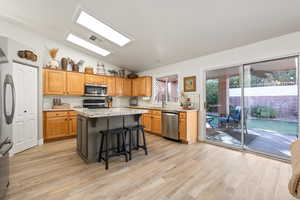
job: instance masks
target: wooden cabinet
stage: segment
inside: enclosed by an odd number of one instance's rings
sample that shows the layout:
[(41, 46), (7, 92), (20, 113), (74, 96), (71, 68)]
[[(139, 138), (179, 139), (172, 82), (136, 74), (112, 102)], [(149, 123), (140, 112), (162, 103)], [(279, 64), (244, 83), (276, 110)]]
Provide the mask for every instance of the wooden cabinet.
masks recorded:
[(142, 123), (144, 126), (145, 131), (153, 133), (160, 135), (161, 135), (161, 111), (159, 110), (150, 110), (149, 113), (147, 113), (143, 114), (142, 121)]
[(148, 76), (144, 77), (140, 77), (135, 79), (133, 79), (132, 83), (132, 87), (133, 91), (132, 92), (132, 96), (152, 96), (152, 77)]
[(66, 72), (57, 70), (45, 69), (43, 73), (44, 77), (44, 94), (50, 95), (54, 95), (54, 94), (58, 95), (62, 95), (66, 94)]
[(45, 68), (43, 73), (44, 79), (44, 94), (49, 95), (83, 95), (84, 93), (84, 74), (76, 72), (68, 72), (60, 70), (46, 69)]
[(44, 95), (77, 95), (79, 96), (84, 95), (84, 84), (107, 85), (107, 91), (109, 96), (152, 96), (152, 78), (149, 76), (132, 79), (116, 77), (97, 75), (80, 73), (78, 72), (70, 72), (61, 70), (49, 69), (44, 69), (43, 73), (44, 81), (43, 79), (44, 89)]
[(45, 140), (50, 139), (58, 138), (66, 136), (68, 133), (68, 126), (69, 126), (67, 117), (50, 117), (45, 120), (44, 129), (45, 127), (45, 133), (44, 138)]
[(116, 77), (115, 80), (115, 92), (116, 96), (123, 96), (123, 78)]
[(54, 139), (64, 138), (70, 136), (75, 136), (77, 132), (77, 115), (75, 111), (50, 111), (48, 112), (44, 112), (44, 140), (47, 141)]
[(180, 112), (179, 115), (179, 136), (181, 141), (185, 143), (191, 144), (192, 143), (196, 143), (198, 138), (198, 112), (196, 111), (193, 111), (189, 112)]
[(96, 76), (94, 75), (89, 74), (85, 74), (85, 84), (96, 84), (97, 80), (96, 82)]
[(151, 124), (152, 126), (151, 118), (151, 114), (145, 113), (147, 114), (143, 114), (142, 117), (143, 120), (142, 121), (143, 127), (144, 125), (144, 130), (148, 132), (151, 132)]
[(154, 116), (156, 115), (152, 116), (151, 121), (151, 132), (158, 134), (161, 134), (161, 116)]
[(132, 80), (130, 79), (123, 79), (123, 96), (132, 96)]
[(131, 79), (122, 78), (116, 77), (118, 78), (114, 78), (116, 79), (115, 88), (115, 92), (116, 96), (131, 96), (132, 94), (132, 83)]
[(179, 119), (179, 137), (181, 141), (187, 141), (186, 128), (186, 119)]
[(103, 85), (106, 85), (107, 83), (107, 78), (106, 76), (98, 75), (89, 74), (85, 74), (85, 84)]
[(107, 77), (107, 90), (108, 96), (116, 96), (116, 91), (115, 93), (116, 85), (116, 81), (115, 77)]
[(83, 95), (84, 93), (84, 81), (85, 79), (84, 74), (76, 72), (68, 72), (67, 74), (66, 72), (67, 78), (67, 95)]

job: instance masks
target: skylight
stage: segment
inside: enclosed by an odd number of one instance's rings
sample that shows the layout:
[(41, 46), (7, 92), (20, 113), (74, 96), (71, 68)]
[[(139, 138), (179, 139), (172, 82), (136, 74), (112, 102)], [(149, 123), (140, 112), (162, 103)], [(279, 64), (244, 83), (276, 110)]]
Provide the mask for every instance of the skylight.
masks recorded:
[(113, 29), (112, 28), (93, 17), (83, 11), (82, 10), (76, 22), (81, 25), (92, 31), (113, 42), (119, 45), (119, 46), (123, 46), (130, 42), (131, 40)]
[(67, 37), (67, 41), (71, 42), (77, 45), (87, 49), (98, 54), (102, 56), (106, 56), (110, 54), (112, 52), (110, 52), (95, 45), (72, 34), (69, 34)]

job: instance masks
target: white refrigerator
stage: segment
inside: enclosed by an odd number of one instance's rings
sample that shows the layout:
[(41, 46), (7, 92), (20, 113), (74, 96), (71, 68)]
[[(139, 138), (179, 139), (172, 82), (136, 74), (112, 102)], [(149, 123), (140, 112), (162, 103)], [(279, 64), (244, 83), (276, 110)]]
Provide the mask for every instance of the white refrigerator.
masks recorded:
[(0, 37), (0, 96), (1, 94), (0, 103), (0, 199), (4, 198), (9, 182), (9, 156), (13, 154), (27, 149), (36, 145), (38, 140), (38, 67), (37, 63), (19, 58), (18, 53), (19, 50), (25, 50), (29, 48), (17, 42), (4, 37)]

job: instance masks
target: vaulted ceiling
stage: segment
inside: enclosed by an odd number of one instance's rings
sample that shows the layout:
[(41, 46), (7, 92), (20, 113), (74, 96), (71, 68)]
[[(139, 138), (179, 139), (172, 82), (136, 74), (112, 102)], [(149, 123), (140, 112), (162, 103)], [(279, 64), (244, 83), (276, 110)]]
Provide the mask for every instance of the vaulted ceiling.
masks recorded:
[(300, 30), (300, 14), (299, 10), (300, 0), (245, 0), (190, 0), (186, 1), (178, 0), (65, 0), (0, 0), (0, 15), (18, 22), (33, 29), (50, 38), (66, 44), (95, 56), (96, 55), (65, 41), (66, 35), (71, 32), (87, 40), (93, 33), (76, 24), (75, 17), (81, 8), (122, 33), (130, 36), (135, 40), (122, 48), (98, 36), (99, 40), (94, 43), (113, 52), (105, 57), (98, 56), (102, 60), (137, 71), (143, 71), (152, 68), (236, 47), (267, 39)]

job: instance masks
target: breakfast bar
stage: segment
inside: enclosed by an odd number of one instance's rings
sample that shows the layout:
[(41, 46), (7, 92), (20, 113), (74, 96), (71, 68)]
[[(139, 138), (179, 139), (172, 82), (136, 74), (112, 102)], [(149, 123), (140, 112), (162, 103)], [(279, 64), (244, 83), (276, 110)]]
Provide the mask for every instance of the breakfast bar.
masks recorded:
[[(149, 111), (141, 109), (119, 108), (93, 109), (79, 108), (81, 109), (74, 109), (78, 112), (77, 125), (77, 150), (78, 154), (82, 159), (88, 163), (95, 162), (99, 159), (99, 149), (101, 142), (100, 131), (107, 131), (107, 130), (134, 126), (140, 123), (139, 120), (136, 120), (136, 117)], [(113, 141), (109, 141), (112, 143), (117, 143), (118, 141), (114, 138)], [(134, 146), (137, 142), (132, 140)]]

